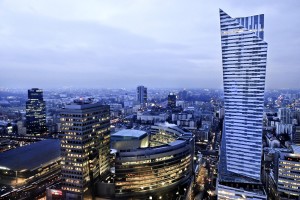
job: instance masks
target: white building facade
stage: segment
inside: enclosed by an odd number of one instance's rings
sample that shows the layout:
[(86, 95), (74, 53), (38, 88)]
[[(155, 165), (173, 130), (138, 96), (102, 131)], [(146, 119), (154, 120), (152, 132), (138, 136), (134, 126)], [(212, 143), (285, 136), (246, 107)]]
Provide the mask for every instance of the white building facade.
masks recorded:
[(267, 53), (267, 44), (264, 40), (264, 15), (258, 15), (247, 17), (233, 18), (226, 14), (224, 11), (220, 10), (221, 35), (222, 49), (223, 78), (224, 90), (224, 104), (225, 112), (224, 131), (226, 142), (226, 166), (228, 171), (243, 176), (256, 180), (260, 180), (261, 166), (262, 138), (262, 126), (264, 99)]

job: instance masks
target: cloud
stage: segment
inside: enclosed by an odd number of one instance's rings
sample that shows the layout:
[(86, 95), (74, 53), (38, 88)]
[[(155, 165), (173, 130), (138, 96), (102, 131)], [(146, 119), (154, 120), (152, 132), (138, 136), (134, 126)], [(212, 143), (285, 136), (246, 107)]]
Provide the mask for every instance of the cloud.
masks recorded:
[(96, 0), (81, 1), (77, 0), (54, 0), (50, 1), (32, 0), (7, 0), (0, 2), (0, 9), (4, 12), (0, 12), (0, 56), (1, 80), (0, 85), (10, 87), (59, 87), (65, 85), (72, 85), (76, 87), (134, 87), (139, 84), (144, 84), (150, 87), (218, 87), (222, 87), (222, 71), (218, 7), (222, 8), (233, 17), (246, 16), (261, 13), (265, 13), (266, 28), (265, 39), (269, 44), (267, 74), (267, 87), (272, 88), (288, 87), (292, 88), (299, 87), (300, 83), (298, 76), (300, 72), (298, 54), (300, 46), (300, 41), (298, 37), (300, 33), (299, 14), (297, 10), (299, 4), (296, 0), (288, 4), (278, 0), (274, 1), (253, 2), (244, 2), (233, 0), (224, 2), (220, 0), (212, 2), (192, 0), (188, 2), (177, 0), (173, 1), (145, 0), (102, 1)]

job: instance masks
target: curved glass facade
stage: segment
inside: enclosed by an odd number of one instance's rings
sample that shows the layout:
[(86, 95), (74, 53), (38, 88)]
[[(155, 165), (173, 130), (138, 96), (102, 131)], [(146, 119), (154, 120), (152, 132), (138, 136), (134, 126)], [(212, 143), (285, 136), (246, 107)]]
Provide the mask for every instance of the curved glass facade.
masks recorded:
[(115, 168), (116, 176), (115, 181), (116, 197), (120, 197), (136, 195), (142, 195), (154, 193), (174, 187), (187, 181), (191, 177), (193, 169), (194, 139), (189, 134), (188, 137), (180, 138), (168, 144), (154, 147), (143, 148), (127, 151), (121, 151), (117, 153), (115, 164)]

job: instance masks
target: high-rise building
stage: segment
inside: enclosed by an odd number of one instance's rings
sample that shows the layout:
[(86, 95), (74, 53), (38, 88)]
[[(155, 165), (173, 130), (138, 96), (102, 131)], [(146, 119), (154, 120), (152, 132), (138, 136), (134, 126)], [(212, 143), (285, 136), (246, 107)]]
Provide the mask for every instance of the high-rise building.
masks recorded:
[[(258, 198), (256, 195), (262, 196), (258, 199), (265, 199), (264, 194), (257, 194), (260, 189), (262, 142), (262, 126), (266, 70), (267, 54), (267, 44), (264, 40), (264, 14), (247, 17), (233, 18), (220, 9), (220, 21), (222, 52), (224, 99), (225, 116), (222, 137), (219, 171), (218, 199), (225, 199), (227, 194), (231, 192), (239, 198), (241, 188), (248, 188), (241, 190), (246, 192), (241, 195)], [(250, 187), (244, 184), (257, 184)], [(233, 189), (233, 185), (237, 187)], [(233, 198), (232, 196), (227, 198)]]
[(300, 126), (295, 126), (294, 131), (292, 135), (292, 142), (295, 144), (300, 146)]
[(168, 96), (168, 107), (171, 108), (175, 108), (176, 106), (176, 95), (174, 93), (170, 93)]
[(61, 114), (61, 127), (62, 131), (61, 136), (61, 154), (62, 160), (61, 164), (62, 182), (62, 189), (64, 192), (65, 199), (88, 199), (88, 197), (93, 195), (92, 189), (95, 181), (104, 176), (109, 170), (110, 137), (110, 113), (109, 106), (97, 103), (93, 103), (81, 100), (78, 100), (62, 109)]
[(283, 124), (292, 124), (292, 113), (290, 108), (279, 108), (278, 111), (278, 117)]
[(278, 173), (276, 183), (278, 192), (281, 197), (281, 199), (293, 199), (297, 200), (300, 199), (300, 147), (296, 145), (293, 145), (293, 153), (291, 154), (287, 154), (281, 153), (278, 162), (278, 167), (275, 167), (279, 170), (278, 171), (274, 173)]
[(179, 91), (178, 96), (179, 99), (182, 100), (186, 100), (188, 96), (188, 92), (185, 90), (181, 90), (183, 91)]
[(137, 89), (137, 102), (141, 105), (145, 106), (147, 103), (147, 88), (143, 86), (138, 86)]
[(296, 145), (291, 145), (290, 149), (280, 149), (276, 150), (272, 149), (273, 153), (273, 164), (268, 177), (269, 181), (267, 187), (268, 191), (273, 198), (271, 199), (290, 200), (299, 200), (300, 198), (300, 146)]
[(26, 122), (27, 134), (36, 135), (41, 135), (45, 133), (47, 131), (46, 126), (46, 109), (45, 102), (43, 99), (43, 90), (37, 88), (33, 88), (28, 90), (28, 99), (26, 102)]

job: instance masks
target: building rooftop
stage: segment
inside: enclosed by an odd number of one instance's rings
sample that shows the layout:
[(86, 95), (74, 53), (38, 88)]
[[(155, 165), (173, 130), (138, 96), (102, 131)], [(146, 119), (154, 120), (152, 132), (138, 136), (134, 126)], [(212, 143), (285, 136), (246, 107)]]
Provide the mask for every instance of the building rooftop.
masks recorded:
[(102, 106), (104, 106), (100, 103), (94, 103), (90, 101), (74, 101), (73, 103), (65, 105), (65, 107), (62, 111), (65, 109), (66, 110), (70, 109), (71, 110), (79, 110), (92, 108)]
[(175, 131), (174, 133), (178, 136), (189, 136), (193, 134), (184, 129), (180, 128), (175, 124), (171, 124), (167, 122), (163, 122), (165, 123), (156, 123), (152, 126), (150, 127), (153, 128), (166, 130), (167, 129)]
[(167, 127), (165, 128), (173, 127), (177, 127), (177, 125), (175, 124), (173, 124), (166, 122), (162, 123), (157, 123), (153, 124), (156, 126)]
[(185, 142), (185, 140), (177, 140), (175, 141), (170, 143), (167, 145), (174, 146), (175, 146)]
[(234, 173), (226, 170), (225, 172), (220, 172), (218, 178), (219, 178), (219, 182), (226, 183), (230, 183), (230, 184), (234, 183), (239, 184), (260, 184), (260, 181), (255, 179), (253, 179), (249, 177), (243, 176), (239, 174)]
[(122, 137), (124, 139), (131, 139), (136, 138), (138, 139), (145, 136), (147, 133), (147, 132), (139, 130), (128, 129), (124, 129), (124, 130), (119, 131), (111, 135), (113, 137)]
[(49, 162), (60, 158), (60, 141), (57, 139), (49, 139), (41, 141), (37, 142), (21, 147), (1, 153), (0, 156), (0, 169), (2, 168), (11, 170), (15, 171), (28, 170), (33, 170)]
[[(257, 195), (267, 196), (266, 195), (266, 193), (261, 183), (246, 183), (240, 182), (242, 183), (232, 182), (223, 182), (218, 184), (229, 187), (236, 190), (240, 190), (248, 192), (255, 193)], [(245, 198), (240, 198), (243, 199)]]
[(296, 154), (300, 154), (300, 146), (296, 145), (292, 145), (293, 153)]

